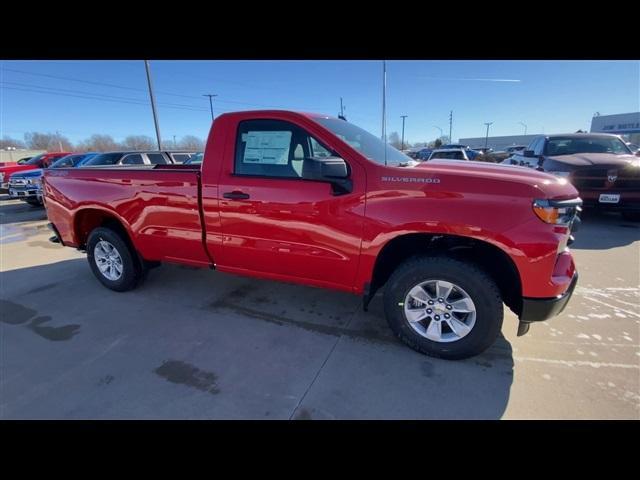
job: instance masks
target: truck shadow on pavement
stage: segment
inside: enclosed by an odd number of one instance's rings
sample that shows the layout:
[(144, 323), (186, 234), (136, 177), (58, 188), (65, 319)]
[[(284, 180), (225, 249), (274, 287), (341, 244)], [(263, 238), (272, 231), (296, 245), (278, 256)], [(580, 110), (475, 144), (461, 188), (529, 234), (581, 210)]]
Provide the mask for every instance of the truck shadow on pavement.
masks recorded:
[(640, 239), (640, 222), (634, 222), (623, 219), (619, 213), (611, 212), (587, 211), (581, 214), (581, 221), (580, 229), (574, 233), (575, 241), (571, 246), (572, 249), (599, 250), (620, 247), (628, 245)]
[[(135, 387), (140, 378), (154, 386), (157, 378), (164, 377), (176, 388), (200, 392), (201, 378), (196, 383), (182, 380), (186, 373), (215, 372), (215, 396), (193, 397), (193, 402), (206, 402), (208, 418), (229, 418), (222, 404), (234, 404), (233, 418), (262, 418), (266, 413), (255, 414), (259, 406), (271, 412), (269, 418), (324, 419), (500, 419), (507, 408), (514, 375), (514, 363), (511, 344), (502, 336), (484, 354), (461, 361), (444, 361), (418, 354), (397, 340), (386, 325), (380, 295), (373, 300), (368, 313), (362, 311), (360, 298), (344, 293), (166, 265), (151, 271), (146, 283), (136, 290), (122, 294), (107, 291), (94, 279), (84, 259), (75, 259), (3, 272), (2, 321), (7, 343), (16, 334), (22, 347), (8, 352), (7, 377), (20, 374), (11, 367), (37, 370), (39, 363), (30, 359), (51, 356), (49, 345), (62, 347), (75, 364), (84, 364), (89, 353), (111, 344), (116, 337), (126, 336), (126, 341), (110, 350), (113, 354), (91, 361), (91, 366), (118, 379), (121, 395), (139, 395), (157, 398), (167, 394), (160, 385), (142, 393)], [(50, 392), (100, 417), (100, 395), (94, 396), (94, 407), (86, 403), (86, 387)], [(187, 418), (188, 413), (161, 410), (144, 412), (154, 418)], [(260, 369), (260, 385), (248, 390), (245, 382), (255, 376)], [(260, 366), (250, 360), (250, 348), (260, 348)], [(65, 417), (52, 401), (47, 416)], [(6, 404), (11, 407), (12, 390), (7, 387)], [(27, 407), (21, 406), (21, 417), (30, 418)], [(55, 374), (57, 365), (52, 359), (47, 368)], [(101, 305), (102, 314), (91, 310), (90, 305)], [(82, 384), (85, 375), (79, 369), (76, 380)], [(282, 388), (297, 394), (283, 396)], [(504, 328), (514, 327), (507, 318)], [(40, 342), (39, 336), (55, 342)], [(225, 365), (233, 365), (227, 375)], [(171, 405), (171, 397), (162, 404)], [(37, 335), (23, 335), (29, 330)], [(144, 399), (130, 398), (135, 403)]]

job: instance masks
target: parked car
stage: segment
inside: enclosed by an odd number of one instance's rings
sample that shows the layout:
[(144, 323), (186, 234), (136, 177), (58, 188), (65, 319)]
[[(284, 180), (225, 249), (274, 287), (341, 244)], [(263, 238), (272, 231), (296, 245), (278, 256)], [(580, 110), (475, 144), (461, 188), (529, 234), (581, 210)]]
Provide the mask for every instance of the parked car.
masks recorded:
[(510, 154), (516, 153), (517, 152), (521, 152), (525, 150), (527, 146), (523, 145), (516, 145), (514, 146), (510, 146), (505, 149), (506, 152)]
[(167, 164), (182, 163), (187, 160), (194, 152), (184, 152), (154, 151), (120, 151), (116, 152), (108, 152), (99, 154), (95, 156), (81, 166), (85, 168), (100, 166), (116, 166), (139, 165), (160, 165)]
[(492, 148), (488, 147), (477, 147), (473, 149), (483, 155), (487, 155), (491, 153), (493, 153), (494, 150)]
[(460, 148), (466, 151), (467, 156), (470, 160), (474, 160), (482, 153), (477, 149), (472, 149), (469, 145), (455, 144), (450, 144), (446, 145), (442, 145), (439, 149), (456, 149)]
[(70, 152), (57, 152), (53, 153), (44, 153), (33, 157), (25, 163), (0, 166), (0, 189), (7, 190), (8, 188), (9, 181), (12, 175), (18, 172), (22, 171), (46, 168), (59, 158), (70, 154)]
[(25, 164), (28, 161), (34, 157), (24, 157), (20, 159), (16, 162), (19, 165)]
[[(41, 180), (44, 169), (36, 169), (16, 173), (11, 176), (8, 187), (10, 197), (19, 199), (35, 206), (43, 204), (42, 197)], [(51, 164), (49, 168), (65, 168), (78, 167), (98, 153), (92, 153), (73, 154), (62, 157)]]
[(438, 159), (465, 160), (470, 160), (467, 154), (467, 150), (460, 148), (444, 148), (434, 150), (430, 155), (428, 159), (430, 161), (434, 159)]
[(491, 346), (501, 330), (504, 302), (520, 317), (518, 335), (526, 334), (530, 323), (556, 316), (567, 304), (578, 279), (571, 252), (567, 248), (580, 200), (575, 188), (560, 178), (532, 170), (471, 162), (462, 169), (449, 160), (422, 162), (414, 168), (397, 168), (398, 164), (411, 159), (364, 130), (343, 120), (326, 116), (273, 110), (226, 113), (214, 119), (202, 165), (156, 165), (154, 169), (86, 168), (45, 171), (43, 181), (46, 209), (55, 240), (64, 245), (85, 250), (90, 268), (103, 286), (116, 291), (133, 290), (144, 278), (146, 271), (164, 261), (257, 277), (334, 289), (362, 295), (364, 309), (383, 285), (385, 316), (396, 336), (421, 353), (452, 359), (476, 355)]
[(573, 184), (578, 190), (586, 208), (620, 211), (626, 219), (640, 221), (640, 160), (618, 136), (610, 134), (594, 134), (580, 133), (570, 134), (539, 136), (534, 139), (524, 152), (515, 154), (504, 162), (528, 167), (548, 172), (564, 178)]
[(201, 164), (203, 160), (204, 152), (198, 152), (194, 154), (193, 154), (189, 159), (184, 162), (184, 164), (192, 164), (197, 165)]

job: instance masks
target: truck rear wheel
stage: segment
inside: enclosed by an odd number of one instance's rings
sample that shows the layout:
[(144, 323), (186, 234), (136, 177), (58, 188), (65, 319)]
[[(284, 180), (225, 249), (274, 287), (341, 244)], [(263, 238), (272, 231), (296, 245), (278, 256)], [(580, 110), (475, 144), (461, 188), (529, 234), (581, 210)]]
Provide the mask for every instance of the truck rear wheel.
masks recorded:
[(399, 339), (418, 352), (432, 356), (449, 359), (461, 359), (479, 354), (493, 344), (501, 329), (503, 318), (503, 306), (500, 292), (492, 278), (474, 264), (447, 257), (413, 257), (398, 267), (387, 283), (384, 294), (385, 314), (390, 327)]
[(87, 243), (87, 259), (94, 274), (103, 285), (112, 290), (121, 292), (134, 289), (143, 278), (144, 273), (133, 250), (119, 233), (109, 228), (101, 227), (95, 229), (90, 233)]

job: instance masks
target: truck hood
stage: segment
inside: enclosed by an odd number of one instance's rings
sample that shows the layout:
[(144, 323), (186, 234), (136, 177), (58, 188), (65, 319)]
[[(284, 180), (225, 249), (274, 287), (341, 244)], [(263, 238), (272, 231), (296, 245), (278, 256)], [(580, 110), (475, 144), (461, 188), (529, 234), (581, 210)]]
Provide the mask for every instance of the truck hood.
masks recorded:
[(566, 179), (526, 167), (510, 165), (473, 161), (439, 160), (433, 160), (426, 162), (422, 162), (417, 166), (406, 170), (420, 171), (431, 175), (429, 176), (444, 175), (450, 175), (471, 178), (479, 181), (488, 180), (507, 183), (513, 186), (523, 195), (532, 195), (537, 196), (541, 193), (545, 198), (566, 199), (578, 197), (578, 192)]
[(21, 165), (15, 164), (13, 165), (0, 167), (0, 173), (10, 174), (14, 172), (30, 170), (36, 169), (39, 167), (32, 165)]
[(30, 170), (22, 172), (15, 173), (12, 177), (13, 178), (26, 178), (41, 177), (43, 174), (43, 169), (37, 169), (33, 170)]
[(587, 166), (610, 165), (614, 165), (625, 166), (640, 159), (633, 155), (618, 155), (607, 153), (582, 153), (580, 154), (553, 156), (546, 157), (554, 161), (576, 167)]

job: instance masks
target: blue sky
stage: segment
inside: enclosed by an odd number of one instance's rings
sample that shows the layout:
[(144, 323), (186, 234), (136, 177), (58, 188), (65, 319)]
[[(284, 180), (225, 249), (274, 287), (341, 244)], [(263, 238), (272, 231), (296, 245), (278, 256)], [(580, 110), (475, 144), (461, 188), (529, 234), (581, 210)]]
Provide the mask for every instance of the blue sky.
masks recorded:
[[(592, 115), (599, 111), (601, 115), (640, 111), (640, 61), (387, 61), (387, 132), (401, 131), (401, 115), (407, 115), (405, 137), (410, 142), (433, 140), (439, 136), (438, 125), (447, 135), (449, 110), (454, 111), (453, 138), (485, 136), (484, 122), (493, 122), (490, 135), (523, 134), (522, 121), (528, 125), (528, 133), (551, 133), (589, 129)], [(210, 125), (209, 105), (205, 93), (219, 94), (214, 100), (214, 115), (229, 111), (266, 108), (283, 108), (337, 115), (342, 96), (347, 119), (377, 135), (381, 134), (381, 61), (151, 61), (151, 69), (159, 109), (159, 122), (163, 140), (190, 134), (206, 139)], [(2, 61), (0, 67), (0, 135), (22, 139), (26, 131), (60, 132), (75, 143), (95, 133), (110, 134), (118, 141), (131, 134), (155, 136), (143, 61)]]

